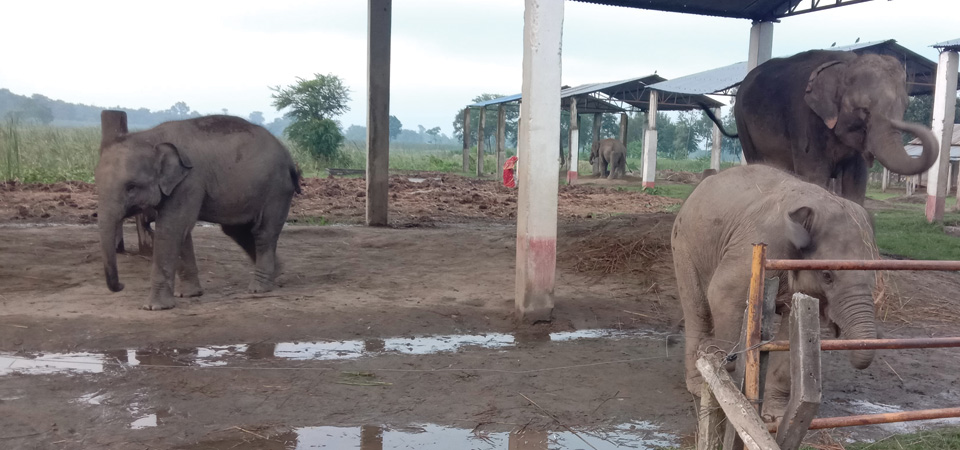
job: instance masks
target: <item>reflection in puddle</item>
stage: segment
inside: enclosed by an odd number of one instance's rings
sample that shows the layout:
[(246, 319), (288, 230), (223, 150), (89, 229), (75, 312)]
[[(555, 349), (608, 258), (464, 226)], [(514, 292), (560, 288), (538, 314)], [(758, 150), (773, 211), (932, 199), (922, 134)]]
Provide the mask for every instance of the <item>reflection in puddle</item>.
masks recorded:
[(553, 333), (535, 336), (494, 333), (470, 335), (447, 335), (377, 339), (311, 342), (261, 343), (188, 348), (134, 349), (110, 351), (99, 353), (44, 354), (33, 357), (0, 353), (0, 376), (16, 372), (25, 374), (80, 373), (102, 373), (105, 365), (130, 367), (135, 366), (152, 366), (159, 367), (192, 366), (206, 367), (227, 365), (230, 359), (244, 358), (253, 360), (272, 359), (307, 360), (342, 360), (387, 354), (410, 355), (423, 355), (456, 352), (466, 348), (503, 349), (515, 347), (519, 343), (530, 344), (554, 342), (566, 342), (581, 339), (651, 338), (661, 335), (647, 330), (620, 330), (596, 329)]
[[(259, 441), (247, 441), (253, 445), (240, 448), (275, 448), (289, 450), (324, 449), (388, 450), (415, 449), (481, 449), (544, 450), (593, 448), (601, 450), (612, 449), (652, 449), (675, 446), (680, 442), (676, 436), (661, 432), (656, 426), (646, 422), (634, 422), (617, 426), (578, 430), (574, 433), (569, 431), (557, 432), (527, 428), (511, 431), (488, 432), (429, 424), (396, 428), (366, 425), (358, 427), (333, 427), (325, 426), (296, 428), (291, 432)], [(208, 442), (186, 447), (188, 449), (199, 449), (212, 444)], [(269, 447), (268, 441), (277, 445)]]
[[(903, 434), (913, 433), (929, 427), (933, 425), (956, 425), (960, 424), (960, 418), (946, 418), (911, 422), (899, 422), (875, 425), (890, 433)], [(850, 415), (895, 413), (904, 411), (904, 409), (900, 406), (862, 400), (851, 400), (847, 402)]]

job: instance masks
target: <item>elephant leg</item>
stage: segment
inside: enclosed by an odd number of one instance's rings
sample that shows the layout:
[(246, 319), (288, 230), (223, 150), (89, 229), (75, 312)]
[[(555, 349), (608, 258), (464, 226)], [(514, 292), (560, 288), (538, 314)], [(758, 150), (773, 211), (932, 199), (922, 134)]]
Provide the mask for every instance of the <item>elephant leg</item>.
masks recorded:
[(711, 316), (703, 283), (692, 264), (691, 260), (686, 252), (675, 250), (675, 262), (677, 269), (677, 282), (684, 318), (685, 356), (685, 365), (686, 385), (689, 392), (696, 396), (700, 395), (703, 381), (702, 376), (696, 366), (696, 360), (704, 342), (709, 342), (712, 338), (713, 329)]
[[(770, 352), (763, 394), (763, 402), (762, 413), (766, 420), (777, 419), (781, 418), (785, 411), (790, 395), (791, 380), (790, 357), (790, 352)], [(775, 338), (777, 340), (789, 340), (789, 317), (781, 317), (781, 322)]]
[(252, 293), (266, 292), (273, 289), (279, 265), (276, 254), (277, 243), (289, 210), (290, 201), (288, 197), (282, 201), (268, 202), (262, 215), (260, 222), (253, 227), (253, 233), (256, 256), (256, 267), (254, 277), (248, 289)]
[(175, 307), (174, 289), (175, 273), (179, 265), (180, 253), (186, 238), (195, 223), (199, 210), (199, 204), (194, 208), (185, 208), (194, 212), (183, 214), (183, 208), (177, 211), (171, 211), (157, 218), (151, 279), (151, 293), (147, 304), (142, 307), (148, 310), (158, 310), (169, 309)]
[(609, 162), (605, 156), (601, 156), (600, 159), (601, 177), (605, 177), (604, 178), (609, 176)]
[(202, 290), (199, 279), (199, 271), (197, 267), (192, 238), (192, 229), (185, 237), (181, 246), (177, 274), (179, 280), (175, 294), (178, 297), (194, 297), (202, 295)]
[[(721, 350), (727, 353), (738, 352), (743, 350), (740, 346), (740, 337), (744, 313), (748, 296), (749, 284), (744, 281), (749, 279), (749, 264), (744, 265), (744, 261), (749, 261), (749, 257), (739, 257), (735, 255), (730, 255), (720, 261), (708, 287), (707, 294), (707, 299), (712, 316), (713, 338), (709, 344), (715, 346), (712, 350)], [(727, 364), (727, 369), (733, 371), (735, 364)]]
[(221, 225), (221, 228), (224, 233), (231, 238), (243, 249), (253, 262), (257, 262), (257, 257), (254, 236), (252, 232), (252, 224), (244, 224), (240, 225)]
[(840, 181), (841, 195), (842, 197), (862, 205), (864, 204), (869, 173), (864, 160), (860, 156), (849, 160), (843, 167)]

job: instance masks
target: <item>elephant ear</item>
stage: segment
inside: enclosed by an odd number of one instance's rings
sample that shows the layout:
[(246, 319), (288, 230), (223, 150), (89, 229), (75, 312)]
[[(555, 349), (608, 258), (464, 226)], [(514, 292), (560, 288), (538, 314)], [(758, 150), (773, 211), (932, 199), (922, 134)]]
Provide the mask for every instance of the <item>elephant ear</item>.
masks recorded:
[(839, 61), (831, 61), (821, 65), (811, 73), (805, 93), (804, 99), (807, 104), (824, 122), (829, 129), (833, 129), (837, 123), (840, 106), (840, 86), (842, 79), (842, 73), (846, 64)]
[(171, 143), (162, 143), (155, 146), (155, 150), (159, 160), (159, 174), (158, 183), (163, 195), (170, 195), (173, 190), (187, 175), (193, 166), (188, 157), (179, 150), (176, 146)]
[(786, 236), (797, 250), (802, 250), (811, 246), (812, 241), (811, 234), (814, 212), (810, 207), (802, 206), (787, 212), (786, 217)]

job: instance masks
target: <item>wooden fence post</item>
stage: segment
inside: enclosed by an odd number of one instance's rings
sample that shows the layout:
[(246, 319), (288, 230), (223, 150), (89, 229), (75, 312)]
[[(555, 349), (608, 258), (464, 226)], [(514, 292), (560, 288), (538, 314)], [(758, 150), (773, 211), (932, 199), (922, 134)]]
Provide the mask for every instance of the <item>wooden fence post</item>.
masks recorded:
[(821, 370), (819, 308), (819, 300), (797, 292), (793, 297), (790, 319), (790, 353), (791, 389), (790, 398), (783, 418), (777, 431), (777, 441), (783, 450), (795, 450), (799, 448), (811, 422), (817, 414), (821, 400)]
[(769, 432), (765, 424), (754, 407), (734, 384), (723, 365), (720, 356), (709, 354), (700, 358), (695, 364), (712, 391), (714, 396), (726, 415), (728, 421), (732, 424), (743, 441), (745, 447), (751, 450), (779, 450), (779, 446)]

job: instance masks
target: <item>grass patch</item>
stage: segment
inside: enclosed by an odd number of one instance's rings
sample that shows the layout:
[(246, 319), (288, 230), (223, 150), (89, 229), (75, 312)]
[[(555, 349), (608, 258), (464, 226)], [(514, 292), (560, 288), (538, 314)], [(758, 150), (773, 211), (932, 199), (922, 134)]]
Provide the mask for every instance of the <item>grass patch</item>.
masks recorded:
[(846, 450), (960, 450), (960, 428), (946, 429), (920, 432), (911, 434), (897, 435), (872, 443), (858, 443), (845, 445)]
[(902, 193), (892, 192), (888, 192), (884, 193), (879, 190), (875, 190), (869, 189), (866, 194), (866, 197), (875, 200), (879, 201), (883, 201), (887, 200), (891, 198), (899, 197), (903, 195)]
[(70, 180), (92, 182), (94, 169), (99, 157), (100, 132), (99, 128), (70, 128), (21, 125), (13, 120), (8, 120), (0, 126), (0, 175), (3, 181), (11, 180), (27, 183), (51, 183)]
[[(877, 244), (881, 252), (914, 259), (937, 260), (960, 260), (960, 239), (944, 234), (943, 224), (929, 224), (919, 208), (912, 208), (907, 210), (886, 210), (874, 212), (874, 219)], [(949, 225), (954, 225), (960, 223), (960, 213), (950, 213), (945, 215), (944, 222)]]
[(331, 224), (325, 217), (321, 216), (304, 216), (302, 217), (295, 218), (287, 220), (287, 223), (294, 225), (319, 226), (325, 226)]

